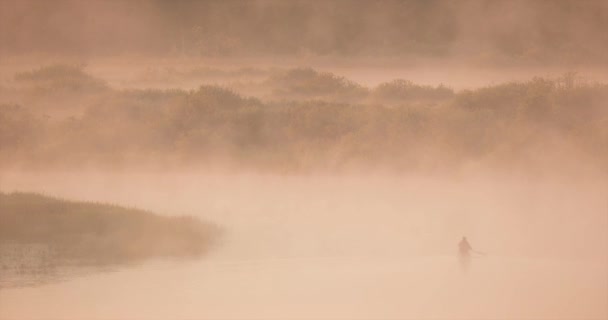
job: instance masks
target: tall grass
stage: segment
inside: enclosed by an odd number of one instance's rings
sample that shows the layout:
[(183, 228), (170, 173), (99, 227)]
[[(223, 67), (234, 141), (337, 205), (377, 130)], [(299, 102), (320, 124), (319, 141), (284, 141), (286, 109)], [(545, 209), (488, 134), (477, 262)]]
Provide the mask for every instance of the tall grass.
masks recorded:
[(155, 257), (194, 257), (205, 253), (211, 246), (217, 234), (217, 228), (191, 217), (168, 217), (141, 210), (106, 204), (70, 201), (29, 193), (0, 193), (0, 243), (23, 244), (46, 244), (59, 253), (59, 263), (63, 260), (97, 263), (121, 263), (132, 262)]

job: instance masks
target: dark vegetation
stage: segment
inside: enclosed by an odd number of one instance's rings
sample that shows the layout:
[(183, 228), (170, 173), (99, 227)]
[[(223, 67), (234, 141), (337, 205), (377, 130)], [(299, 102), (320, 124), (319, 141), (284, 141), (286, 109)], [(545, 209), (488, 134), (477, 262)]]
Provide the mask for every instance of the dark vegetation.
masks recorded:
[[(584, 81), (571, 73), (555, 79), (540, 78), (456, 92), (445, 86), (422, 86), (402, 79), (382, 84), (375, 88), (366, 88), (343, 77), (310, 69), (280, 70), (259, 83), (272, 94), (258, 97), (244, 96), (231, 89), (210, 85), (193, 90), (119, 90), (104, 86), (89, 92), (72, 116), (60, 117), (62, 108), (71, 108), (52, 98), (42, 98), (33, 103), (18, 93), (30, 90), (22, 81), (42, 78), (51, 92), (73, 87), (67, 79), (90, 79), (81, 82), (95, 84), (103, 82), (73, 67), (54, 66), (17, 75), (14, 96), (0, 99), (0, 165), (32, 167), (126, 166), (131, 165), (203, 166), (209, 164), (278, 171), (334, 170), (372, 168), (408, 171), (423, 170), (452, 170), (471, 164), (508, 170), (549, 168), (564, 161), (577, 162), (584, 167), (607, 171), (608, 158), (608, 85)], [(52, 105), (57, 112), (49, 115), (47, 105)]]
[(133, 262), (155, 257), (194, 257), (204, 254), (210, 247), (217, 232), (214, 227), (191, 217), (168, 217), (141, 210), (105, 204), (69, 201), (28, 193), (0, 193), (0, 244), (10, 243), (15, 244), (45, 244), (51, 246), (60, 259), (85, 263), (118, 263)]
[(23, 72), (16, 74), (14, 78), (18, 82), (26, 84), (31, 88), (43, 92), (53, 92), (82, 93), (89, 93), (102, 91), (108, 87), (105, 82), (90, 75), (84, 72), (82, 66), (68, 65), (51, 65), (27, 72)]
[(4, 286), (21, 286), (34, 285), (66, 279), (81, 273), (100, 271), (106, 268), (114, 268), (154, 258), (193, 258), (201, 256), (209, 250), (217, 237), (218, 228), (187, 216), (174, 217), (162, 216), (145, 211), (105, 204), (68, 201), (29, 193), (0, 193), (0, 289)]
[(281, 98), (313, 98), (349, 101), (358, 101), (365, 97), (368, 93), (368, 89), (354, 82), (342, 77), (329, 72), (318, 72), (310, 68), (303, 68), (299, 69), (293, 69), (282, 72), (272, 77), (269, 81), (269, 85), (274, 88), (274, 96)]
[(376, 100), (380, 101), (397, 103), (405, 101), (411, 101), (420, 100), (433, 101), (449, 99), (454, 96), (453, 90), (445, 86), (441, 85), (437, 87), (418, 85), (408, 80), (397, 79), (390, 82), (380, 84), (374, 91), (373, 95)]
[(231, 80), (235, 78), (262, 79), (268, 77), (274, 70), (245, 67), (228, 70), (218, 68), (206, 67), (183, 68), (171, 67), (147, 67), (137, 78), (137, 82), (150, 83), (167, 83), (192, 80), (196, 81), (213, 80), (211, 81), (224, 80)]

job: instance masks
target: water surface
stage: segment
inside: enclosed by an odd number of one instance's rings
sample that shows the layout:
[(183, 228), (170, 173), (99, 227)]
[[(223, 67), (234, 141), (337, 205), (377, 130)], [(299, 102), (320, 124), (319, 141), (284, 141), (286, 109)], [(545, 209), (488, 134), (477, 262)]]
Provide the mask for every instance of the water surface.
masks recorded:
[[(35, 191), (71, 199), (101, 201), (153, 210), (167, 215), (192, 214), (219, 224), (225, 230), (221, 242), (209, 255), (197, 260), (155, 260), (136, 265), (74, 275), (60, 281), (0, 290), (0, 319), (83, 319), (133, 318), (146, 319), (189, 318), (229, 319), (375, 318), (492, 319), (502, 318), (601, 319), (608, 317), (607, 207), (603, 194), (605, 186), (592, 183), (573, 185), (536, 181), (480, 179), (457, 180), (376, 176), (361, 177), (232, 175), (189, 173), (100, 173), (74, 174), (62, 173), (13, 173), (4, 175), (0, 185), (2, 191), (20, 190)], [(473, 260), (471, 271), (462, 274), (454, 254), (458, 240), (464, 233), (475, 247), (488, 253)]]

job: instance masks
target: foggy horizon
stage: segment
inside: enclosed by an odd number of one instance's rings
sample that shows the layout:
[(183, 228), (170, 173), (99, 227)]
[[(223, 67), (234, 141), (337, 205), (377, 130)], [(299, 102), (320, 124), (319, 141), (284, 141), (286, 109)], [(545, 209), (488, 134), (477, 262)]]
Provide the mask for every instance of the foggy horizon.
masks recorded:
[(608, 29), (607, 4), (601, 1), (445, 1), (327, 1), (323, 2), (258, 0), (252, 1), (87, 1), (62, 0), (51, 3), (35, 1), (10, 1), (2, 0), (0, 41), (3, 55), (39, 55), (51, 54), (90, 58), (129, 55), (160, 57), (202, 57), (269, 58), (274, 56), (292, 58), (320, 57), (361, 58), (398, 57), (415, 62), (429, 60), (435, 62), (448, 61), (494, 65), (606, 65), (608, 61), (608, 40), (603, 30)]

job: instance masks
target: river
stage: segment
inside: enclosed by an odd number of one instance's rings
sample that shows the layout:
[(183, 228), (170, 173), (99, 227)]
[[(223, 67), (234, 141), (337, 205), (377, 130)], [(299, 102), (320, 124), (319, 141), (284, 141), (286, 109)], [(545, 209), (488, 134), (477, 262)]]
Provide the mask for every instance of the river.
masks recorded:
[[(589, 183), (572, 184), (516, 179), (502, 180), (486, 177), (475, 179), (447, 179), (377, 175), (355, 176), (295, 176), (240, 174), (87, 172), (83, 173), (14, 172), (2, 174), (1, 191), (31, 191), (78, 200), (102, 201), (152, 210), (166, 215), (189, 214), (216, 223), (223, 229), (223, 236), (211, 253), (196, 260), (154, 260), (141, 264), (76, 275), (64, 280), (35, 286), (0, 289), (0, 319), (202, 319), (531, 319), (605, 319), (608, 315), (608, 204), (605, 200), (605, 185)], [(456, 247), (461, 235), (467, 235), (473, 247), (486, 253), (473, 259), (470, 271), (463, 274), (455, 255)]]

